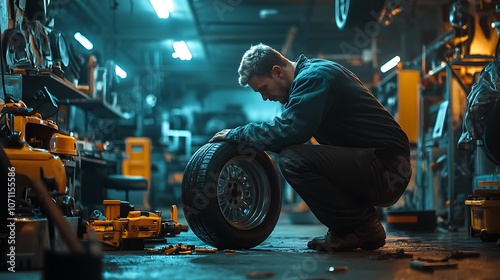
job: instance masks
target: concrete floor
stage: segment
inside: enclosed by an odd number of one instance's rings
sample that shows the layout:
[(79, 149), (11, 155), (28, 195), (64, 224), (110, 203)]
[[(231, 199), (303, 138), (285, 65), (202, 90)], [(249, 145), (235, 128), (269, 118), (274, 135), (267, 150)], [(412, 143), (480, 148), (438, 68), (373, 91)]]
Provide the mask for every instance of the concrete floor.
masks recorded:
[[(104, 251), (102, 258), (102, 279), (247, 279), (255, 278), (268, 279), (500, 279), (500, 247), (494, 242), (483, 242), (478, 238), (471, 238), (466, 230), (462, 229), (454, 232), (414, 233), (388, 232), (387, 244), (381, 249), (374, 251), (360, 251), (336, 253), (320, 253), (307, 249), (306, 244), (313, 236), (325, 234), (326, 228), (319, 224), (299, 225), (291, 223), (286, 213), (283, 213), (272, 235), (263, 243), (257, 247), (241, 253), (229, 254), (222, 251), (210, 254), (172, 255), (155, 254), (145, 251)], [(436, 260), (445, 258), (457, 250), (479, 252), (479, 257), (451, 259), (447, 263), (456, 265), (424, 270), (410, 268), (410, 261), (418, 259)], [(168, 244), (175, 245), (179, 243), (207, 248), (190, 230), (172, 238), (168, 238), (166, 243), (147, 244), (147, 248), (161, 248)], [(13, 273), (0, 273), (0, 279), (28, 280), (43, 279), (43, 271), (24, 271)], [(413, 255), (413, 258), (397, 258), (383, 253), (394, 253), (402, 248), (405, 253)], [(327, 271), (331, 267), (343, 267), (347, 267), (347, 271), (335, 272)], [(69, 275), (64, 279), (77, 279)], [(181, 218), (180, 223), (186, 223)]]

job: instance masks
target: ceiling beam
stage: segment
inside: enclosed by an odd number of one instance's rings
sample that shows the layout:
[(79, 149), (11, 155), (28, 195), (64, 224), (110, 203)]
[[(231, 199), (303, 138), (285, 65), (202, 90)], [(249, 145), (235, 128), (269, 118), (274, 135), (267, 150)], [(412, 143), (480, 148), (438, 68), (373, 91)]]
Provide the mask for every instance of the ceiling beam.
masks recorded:
[[(188, 1), (188, 5), (192, 15), (193, 15), (193, 20), (195, 25), (197, 37), (199, 38), (201, 33), (201, 30), (199, 18), (197, 11), (194, 7), (194, 5), (193, 0), (186, 0)], [(203, 51), (204, 57), (207, 57), (208, 59), (209, 55), (208, 52), (206, 50), (206, 44), (203, 39), (201, 39), (201, 43)]]
[[(258, 34), (251, 34), (242, 32), (219, 34), (221, 33), (213, 32), (216, 34), (202, 34), (198, 36), (186, 36), (182, 38), (186, 40), (192, 40), (223, 41), (245, 41), (251, 39), (260, 39), (258, 38), (267, 39), (272, 38), (279, 39), (283, 39), (287, 37), (287, 34), (279, 34), (275, 33), (265, 34), (262, 33)], [(127, 34), (116, 34), (111, 36), (111, 39), (129, 43), (131, 42), (141, 43), (162, 41), (174, 37), (170, 33), (168, 37), (160, 37), (156, 34), (142, 33), (131, 33)], [(324, 38), (326, 39), (333, 38), (341, 40), (346, 39), (351, 39), (355, 36), (349, 32), (334, 32), (322, 31), (324, 32), (311, 31), (307, 36), (311, 39), (320, 39)]]
[[(80, 1), (73, 1), (73, 2), (76, 6), (76, 7), (79, 12), (75, 13), (75, 15), (80, 15), (84, 18), (90, 18), (95, 25), (101, 30), (103, 34), (112, 34), (112, 31), (110, 27), (111, 25), (110, 23), (106, 21), (105, 17), (101, 16), (98, 15), (96, 11), (98, 10), (97, 8), (91, 9), (92, 5), (92, 4), (88, 5), (84, 4)], [(84, 14), (83, 16), (81, 13), (82, 11)]]

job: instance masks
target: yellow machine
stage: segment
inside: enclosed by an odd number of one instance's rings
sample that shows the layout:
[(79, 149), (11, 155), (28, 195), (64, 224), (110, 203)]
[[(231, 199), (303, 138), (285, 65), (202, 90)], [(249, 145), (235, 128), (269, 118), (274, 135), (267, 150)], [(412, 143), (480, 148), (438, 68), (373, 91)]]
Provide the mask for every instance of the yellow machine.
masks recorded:
[(39, 208), (36, 194), (32, 190), (32, 180), (41, 178), (65, 214), (74, 217), (75, 203), (73, 195), (74, 176), (77, 158), (76, 138), (60, 133), (58, 127), (52, 120), (43, 120), (41, 114), (27, 107), (25, 103), (20, 101), (0, 105), (1, 126), (0, 137), (0, 142), (12, 167), (16, 170), (16, 197), (18, 204), (24, 205), (28, 209)]
[(144, 177), (147, 181), (147, 189), (144, 194), (143, 199), (144, 209), (150, 209), (150, 204), (148, 199), (151, 182), (151, 156), (152, 144), (150, 138), (144, 137), (127, 137), (125, 140), (125, 145), (126, 157), (122, 161), (122, 174), (132, 176), (140, 176)]
[(121, 200), (103, 200), (105, 216), (94, 215), (94, 219), (89, 219), (86, 224), (87, 232), (83, 238), (88, 238), (88, 231), (94, 231), (98, 240), (114, 249), (119, 249), (123, 247), (130, 249), (140, 249), (144, 247), (144, 241), (147, 239), (161, 238), (167, 235), (174, 236), (178, 234), (182, 231), (187, 231), (189, 227), (178, 223), (177, 207), (174, 204), (171, 208), (171, 219), (162, 219), (161, 216), (155, 213), (146, 211), (129, 211), (126, 218), (121, 218), (120, 215)]

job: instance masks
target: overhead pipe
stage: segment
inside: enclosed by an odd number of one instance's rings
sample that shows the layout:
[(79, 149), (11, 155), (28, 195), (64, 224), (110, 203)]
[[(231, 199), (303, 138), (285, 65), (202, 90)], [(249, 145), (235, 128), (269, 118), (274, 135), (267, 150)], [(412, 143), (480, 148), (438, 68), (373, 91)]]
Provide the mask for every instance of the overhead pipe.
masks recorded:
[(291, 48), (295, 38), (295, 36), (297, 32), (297, 28), (296, 26), (292, 26), (289, 30), (286, 37), (285, 43), (281, 51), (281, 53), (285, 56), (287, 55)]

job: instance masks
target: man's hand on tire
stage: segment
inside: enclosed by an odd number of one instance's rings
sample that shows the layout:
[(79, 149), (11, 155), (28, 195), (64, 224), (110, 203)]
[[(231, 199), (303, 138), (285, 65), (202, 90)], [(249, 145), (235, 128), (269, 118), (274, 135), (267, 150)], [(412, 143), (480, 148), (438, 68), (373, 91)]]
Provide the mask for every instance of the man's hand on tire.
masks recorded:
[(215, 134), (209, 141), (211, 143), (221, 141), (223, 141), (231, 129), (223, 129)]

